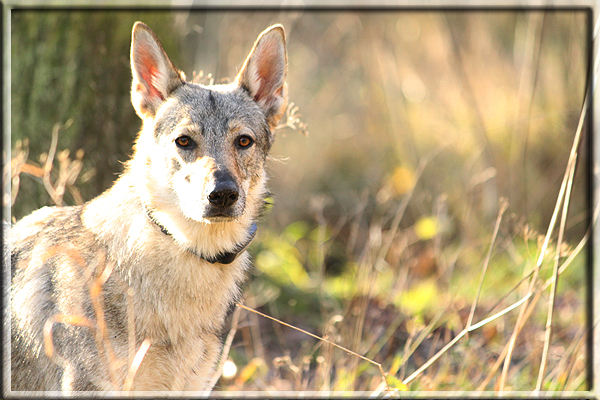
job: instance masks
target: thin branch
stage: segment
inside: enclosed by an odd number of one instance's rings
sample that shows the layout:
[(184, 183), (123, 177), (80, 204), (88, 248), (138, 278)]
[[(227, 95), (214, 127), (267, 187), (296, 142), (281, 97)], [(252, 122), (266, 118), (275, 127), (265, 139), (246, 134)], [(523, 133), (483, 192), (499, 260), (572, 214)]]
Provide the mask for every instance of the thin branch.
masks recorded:
[(464, 336), (469, 332), (473, 331), (502, 316), (518, 307), (531, 297), (531, 293), (517, 302), (492, 316), (474, 325), (463, 329), (460, 333), (416, 371), (403, 381), (404, 384), (408, 384), (429, 367)]
[(240, 313), (240, 308), (236, 308), (233, 314), (232, 319), (231, 328), (229, 332), (224, 345), (221, 353), (221, 357), (219, 365), (217, 369), (213, 375), (210, 382), (208, 386), (209, 390), (212, 390), (221, 376), (225, 364), (235, 335), (237, 331)]
[(489, 264), (494, 245), (495, 244), (501, 221), (504, 213), (508, 207), (508, 203), (506, 199), (501, 199), (500, 209), (498, 215), (495, 226), (490, 245), (489, 249), (484, 262), (483, 269), (476, 297), (472, 305), (468, 320), (466, 326), (467, 330), (470, 327), (473, 319), (476, 307), (480, 297), (481, 291), (485, 277)]
[[(569, 257), (563, 263), (559, 269), (558, 275), (561, 275), (571, 264), (584, 248), (589, 238), (590, 232), (596, 221), (600, 212), (600, 202), (596, 207), (592, 220), (585, 234), (580, 241), (575, 249), (571, 253)], [(492, 368), (489, 370), (487, 378), (477, 387), (476, 391), (483, 391), (490, 381), (507, 354), (508, 346), (505, 346), (500, 356)], [(555, 281), (556, 277), (554, 275), (546, 281), (532, 301), (529, 306), (528, 314), (532, 311), (534, 306), (537, 304), (537, 300), (543, 291), (544, 291)], [(533, 273), (533, 270), (517, 285), (517, 286)], [(498, 303), (489, 310), (494, 310)], [(507, 297), (505, 296), (501, 301), (502, 301)]]
[(56, 192), (51, 182), (50, 177), (58, 141), (58, 135), (60, 128), (60, 124), (56, 123), (54, 126), (52, 132), (52, 136), (50, 148), (45, 161), (44, 170), (44, 174), (42, 178), (44, 186), (57, 206), (62, 206), (62, 200), (57, 198)]
[(391, 394), (391, 390), (387, 381), (386, 376), (382, 368), (381, 364), (378, 363), (350, 350), (339, 345), (327, 339), (320, 337), (309, 332), (301, 329), (272, 317), (238, 303), (235, 305), (247, 311), (254, 313), (263, 317), (274, 321), (280, 324), (298, 331), (303, 333), (309, 336), (329, 344), (346, 352), (372, 364), (378, 367), (382, 377), (382, 379), (385, 383), (387, 392)]
[(148, 350), (151, 345), (150, 339), (145, 339), (140, 346), (131, 364), (126, 378), (124, 382), (123, 389), (125, 391), (130, 391), (133, 385), (133, 382), (140, 365), (144, 358)]
[[(547, 250), (548, 245), (554, 229), (559, 211), (562, 205), (566, 193), (568, 180), (570, 173), (569, 166), (576, 157), (584, 122), (586, 115), (589, 96), (586, 94), (577, 128), (571, 149), (564, 177), (559, 192), (558, 197), (545, 238), (538, 260), (535, 267), (533, 276), (530, 282), (529, 291), (531, 293), (537, 281), (540, 268)], [(499, 391), (503, 391), (506, 381), (506, 379), (512, 356), (512, 354), (520, 328), (525, 322), (523, 318), (526, 307), (523, 307), (517, 319), (517, 322), (509, 343), (509, 349), (503, 368), (500, 380)]]
[(552, 283), (551, 295), (548, 301), (549, 302), (544, 343), (541, 362), (536, 387), (536, 391), (540, 392), (546, 368), (552, 329), (552, 324), (557, 288), (559, 266), (564, 233), (569, 206), (571, 192), (577, 158), (576, 154), (575, 156), (569, 164), (568, 167), (569, 174), (566, 197), (565, 197), (558, 236), (553, 275), (554, 279)]

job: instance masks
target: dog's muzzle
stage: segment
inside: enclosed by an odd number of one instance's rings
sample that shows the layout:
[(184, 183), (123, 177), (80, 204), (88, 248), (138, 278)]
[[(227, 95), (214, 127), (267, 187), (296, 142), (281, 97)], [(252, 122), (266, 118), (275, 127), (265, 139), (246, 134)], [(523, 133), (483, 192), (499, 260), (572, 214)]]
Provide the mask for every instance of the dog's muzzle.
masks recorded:
[(214, 173), (215, 185), (213, 189), (207, 196), (209, 206), (205, 213), (205, 217), (209, 218), (220, 217), (235, 217), (239, 215), (243, 209), (244, 204), (239, 204), (244, 202), (244, 199), (240, 195), (240, 191), (236, 183), (230, 173), (219, 170)]

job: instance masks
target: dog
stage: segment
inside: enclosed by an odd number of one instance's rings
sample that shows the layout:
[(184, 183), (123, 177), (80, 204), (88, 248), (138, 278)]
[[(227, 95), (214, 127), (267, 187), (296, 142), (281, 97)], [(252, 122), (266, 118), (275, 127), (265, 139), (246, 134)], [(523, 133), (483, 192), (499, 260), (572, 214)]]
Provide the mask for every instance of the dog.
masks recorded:
[(206, 86), (185, 81), (185, 75), (172, 64), (155, 34), (143, 22), (134, 23), (130, 56), (132, 72), (131, 101), (143, 124), (135, 142), (133, 155), (112, 187), (98, 197), (79, 207), (43, 207), (10, 227), (11, 295), (10, 307), (11, 391), (208, 391), (222, 347), (222, 331), (226, 317), (240, 297), (249, 272), (249, 256), (245, 250), (257, 231), (255, 222), (267, 197), (265, 161), (274, 139), (274, 131), (287, 106), (287, 57), (285, 32), (281, 25), (274, 25), (260, 34), (234, 81), (228, 84)]

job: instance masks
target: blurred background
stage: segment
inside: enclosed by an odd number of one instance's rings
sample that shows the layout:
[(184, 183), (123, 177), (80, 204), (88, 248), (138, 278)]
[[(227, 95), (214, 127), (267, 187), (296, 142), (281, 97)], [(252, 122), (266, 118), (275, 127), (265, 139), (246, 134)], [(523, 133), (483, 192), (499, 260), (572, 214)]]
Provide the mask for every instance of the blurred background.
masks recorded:
[[(586, 321), (588, 248), (584, 240), (590, 219), (589, 132), (584, 125), (564, 225), (554, 230), (539, 270), (535, 270), (559, 195), (584, 102), (589, 59), (590, 14), (585, 10), (507, 11), (433, 11), (373, 10), (349, 11), (339, 10), (78, 11), (13, 10), (11, 18), (11, 176), (5, 167), (4, 185), (12, 188), (12, 216), (15, 221), (43, 205), (79, 205), (110, 187), (132, 152), (131, 147), (141, 123), (130, 103), (129, 47), (132, 24), (139, 19), (155, 31), (175, 66), (204, 83), (224, 83), (236, 75), (259, 32), (274, 23), (283, 23), (288, 39), (289, 126), (279, 128), (268, 166), (273, 205), (259, 224), (259, 233), (250, 250), (256, 265), (243, 304), (350, 349), (370, 362), (252, 312), (237, 311), (230, 322), (236, 329), (228, 355), (228, 365), (215, 390), (373, 391), (382, 388), (381, 365), (393, 390), (479, 391), (484, 390), (534, 390), (542, 366), (542, 390), (588, 390)], [(523, 305), (469, 333), (423, 371), (416, 371), (463, 330), (530, 295)], [(543, 357), (548, 309), (554, 304), (548, 355)], [(556, 261), (562, 268), (554, 299), (549, 284)]]

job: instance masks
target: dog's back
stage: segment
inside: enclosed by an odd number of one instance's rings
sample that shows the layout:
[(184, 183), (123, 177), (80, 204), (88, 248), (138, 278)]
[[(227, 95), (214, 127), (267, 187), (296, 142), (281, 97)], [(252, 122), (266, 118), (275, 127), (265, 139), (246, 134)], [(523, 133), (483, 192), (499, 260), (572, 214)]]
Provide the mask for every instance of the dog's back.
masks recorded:
[[(239, 297), (249, 264), (245, 249), (257, 230), (254, 221), (263, 205), (266, 194), (264, 163), (273, 138), (273, 131), (287, 104), (285, 81), (287, 63), (283, 28), (274, 25), (260, 35), (235, 81), (228, 85), (204, 86), (186, 82), (183, 73), (172, 65), (154, 34), (144, 25), (137, 22), (133, 29), (131, 58), (133, 71), (132, 104), (145, 123), (136, 142), (134, 155), (113, 187), (99, 197), (79, 207), (49, 207), (38, 210), (10, 228), (12, 281), (11, 294), (11, 390), (16, 391), (41, 390), (207, 390), (221, 347), (220, 333), (228, 310)], [(141, 364), (133, 363), (136, 353), (143, 357)]]

